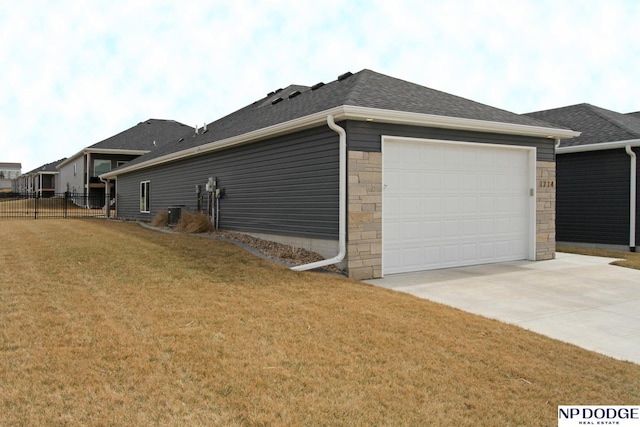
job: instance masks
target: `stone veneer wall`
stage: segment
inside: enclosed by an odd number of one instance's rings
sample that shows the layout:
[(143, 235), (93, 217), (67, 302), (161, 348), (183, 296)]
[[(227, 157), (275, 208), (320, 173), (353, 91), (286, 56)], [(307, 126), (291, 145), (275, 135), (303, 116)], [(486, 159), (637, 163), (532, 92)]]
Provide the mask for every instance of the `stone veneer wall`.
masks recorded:
[[(359, 280), (381, 277), (382, 273), (382, 153), (349, 151), (348, 156), (348, 215), (347, 244), (348, 273), (349, 277)], [(555, 229), (556, 181), (555, 176), (556, 166), (554, 162), (537, 162), (536, 171), (537, 188), (536, 195), (536, 260), (546, 260), (555, 258)]]
[(536, 175), (537, 187), (536, 196), (536, 260), (547, 260), (555, 258), (555, 248), (556, 244), (555, 240), (556, 232), (555, 224), (556, 218), (556, 166), (555, 162), (546, 162), (538, 161), (536, 169)]
[(348, 210), (347, 247), (348, 271), (349, 277), (359, 280), (382, 277), (382, 152), (373, 152), (348, 151), (348, 195), (347, 206)]

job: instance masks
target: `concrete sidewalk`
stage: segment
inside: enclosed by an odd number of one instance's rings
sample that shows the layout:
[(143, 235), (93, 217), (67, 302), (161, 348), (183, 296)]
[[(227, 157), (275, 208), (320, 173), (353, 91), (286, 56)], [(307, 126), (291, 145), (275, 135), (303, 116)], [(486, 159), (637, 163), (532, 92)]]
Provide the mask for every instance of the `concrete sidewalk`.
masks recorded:
[(523, 327), (541, 334), (619, 359), (640, 363), (640, 271), (608, 265), (613, 259), (558, 253), (555, 260), (535, 262), (521, 261), (393, 275), (381, 279), (369, 280), (366, 283), (407, 293), (473, 313)]

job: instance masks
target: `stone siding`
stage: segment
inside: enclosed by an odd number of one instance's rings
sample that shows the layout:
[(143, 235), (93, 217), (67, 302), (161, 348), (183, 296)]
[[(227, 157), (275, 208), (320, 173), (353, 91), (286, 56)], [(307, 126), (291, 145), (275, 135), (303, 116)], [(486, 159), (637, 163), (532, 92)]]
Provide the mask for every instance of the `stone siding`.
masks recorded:
[(556, 232), (555, 226), (556, 216), (556, 164), (553, 162), (537, 162), (536, 175), (537, 186), (536, 197), (536, 260), (547, 260), (555, 258), (555, 248), (556, 244), (555, 240)]
[(374, 152), (348, 151), (348, 213), (347, 246), (348, 270), (349, 277), (359, 280), (382, 277), (382, 153)]

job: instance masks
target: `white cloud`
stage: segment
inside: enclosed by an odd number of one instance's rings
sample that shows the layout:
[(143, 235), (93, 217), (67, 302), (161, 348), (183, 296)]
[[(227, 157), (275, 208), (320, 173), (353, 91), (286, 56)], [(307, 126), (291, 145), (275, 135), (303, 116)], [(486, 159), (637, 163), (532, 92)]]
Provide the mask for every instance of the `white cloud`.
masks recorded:
[(214, 120), (261, 97), (270, 91), (293, 83), (310, 85), (320, 81), (329, 82), (344, 72), (367, 68), (518, 113), (584, 102), (623, 112), (640, 109), (638, 24), (640, 4), (632, 0), (588, 1), (556, 0), (341, 1), (331, 0), (318, 4), (296, 1), (163, 1), (59, 2), (25, 0), (0, 4), (0, 145), (4, 161), (21, 161), (25, 171), (76, 152), (150, 117), (178, 120), (192, 126)]

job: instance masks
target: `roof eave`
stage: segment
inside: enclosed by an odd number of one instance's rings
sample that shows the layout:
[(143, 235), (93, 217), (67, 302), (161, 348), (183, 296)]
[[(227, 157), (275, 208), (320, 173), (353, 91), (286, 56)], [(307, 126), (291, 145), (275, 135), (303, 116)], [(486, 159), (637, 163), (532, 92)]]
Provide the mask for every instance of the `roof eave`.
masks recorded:
[(122, 174), (154, 166), (229, 147), (312, 127), (325, 123), (327, 116), (332, 115), (336, 121), (345, 120), (377, 121), (386, 123), (403, 124), (417, 126), (453, 129), (548, 138), (553, 139), (566, 139), (579, 136), (580, 132), (570, 130), (478, 120), (400, 111), (343, 105), (240, 135), (190, 148), (129, 166), (125, 166), (99, 176), (104, 179), (110, 179)]
[(567, 139), (579, 136), (581, 133), (572, 130), (525, 125), (446, 116), (390, 110), (376, 109), (363, 107), (345, 106), (348, 118), (371, 121), (379, 121), (387, 123), (408, 124), (421, 126), (463, 130), (537, 137), (542, 137), (552, 139)]
[(640, 147), (640, 139), (633, 139), (631, 140), (617, 141), (611, 142), (599, 143), (562, 147), (556, 149), (556, 154), (563, 154), (581, 152), (595, 151), (599, 151), (615, 149), (623, 149), (628, 146), (635, 147)]

